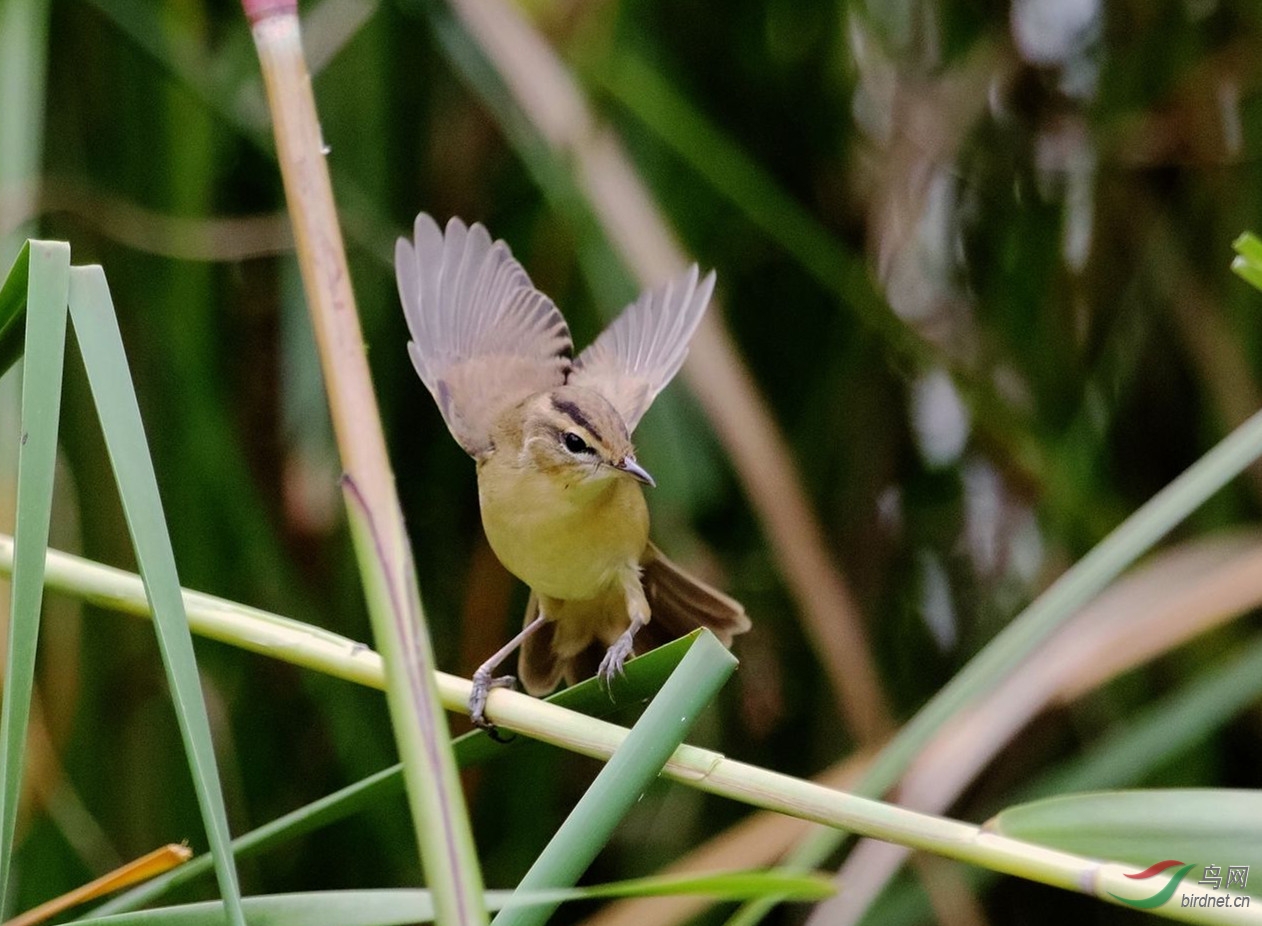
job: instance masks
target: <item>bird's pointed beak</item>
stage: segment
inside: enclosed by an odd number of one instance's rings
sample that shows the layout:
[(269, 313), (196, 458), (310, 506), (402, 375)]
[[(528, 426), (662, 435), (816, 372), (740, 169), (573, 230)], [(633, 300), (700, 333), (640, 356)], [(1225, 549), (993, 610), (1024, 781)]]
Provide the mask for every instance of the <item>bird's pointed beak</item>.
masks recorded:
[(628, 455), (620, 462), (616, 464), (616, 468), (627, 473), (639, 481), (651, 487), (655, 487), (656, 483), (652, 476), (637, 462), (633, 456)]

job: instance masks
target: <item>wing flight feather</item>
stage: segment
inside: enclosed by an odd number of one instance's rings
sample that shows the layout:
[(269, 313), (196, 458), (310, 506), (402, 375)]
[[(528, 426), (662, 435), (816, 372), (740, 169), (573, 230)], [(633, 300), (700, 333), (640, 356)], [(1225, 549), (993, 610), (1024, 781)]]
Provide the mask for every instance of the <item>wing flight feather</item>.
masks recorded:
[(450, 431), (463, 448), (477, 459), (491, 450), (491, 428), (502, 411), (534, 393), (563, 384), (571, 364), (572, 344), (567, 324), (551, 300), (536, 289), (503, 240), (494, 242), (482, 224), (467, 225), (453, 217), (444, 231), (424, 212), (415, 221), (413, 239), (400, 238), (396, 243), (395, 258), (397, 284), (411, 338), (407, 347), (416, 371), (433, 396)]
[(645, 292), (621, 313), (597, 339), (579, 355), (567, 379), (568, 383), (593, 389), (605, 396), (621, 414), (629, 432), (634, 428), (653, 400), (675, 375), (687, 355), (689, 343), (704, 313), (713, 292), (715, 277), (713, 270), (701, 278), (696, 264), (667, 283)]

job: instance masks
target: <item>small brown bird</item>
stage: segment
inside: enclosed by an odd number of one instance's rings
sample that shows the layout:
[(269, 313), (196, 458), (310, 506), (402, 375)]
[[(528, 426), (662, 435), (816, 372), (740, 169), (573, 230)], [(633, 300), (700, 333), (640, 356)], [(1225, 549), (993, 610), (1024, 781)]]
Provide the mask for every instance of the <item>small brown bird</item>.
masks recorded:
[(714, 288), (713, 271), (699, 279), (696, 265), (665, 285), (644, 293), (574, 360), (568, 326), (551, 300), (537, 290), (503, 241), (492, 241), (485, 227), (451, 218), (444, 231), (424, 212), (416, 218), (413, 241), (398, 239), (395, 256), (398, 288), (411, 337), (408, 353), (456, 441), (476, 460), (481, 513), (487, 539), (502, 564), (532, 588), (523, 630), (474, 673), (469, 709), (475, 725), (490, 727), (483, 713), (490, 688), (513, 685), (514, 678), (492, 673), (520, 645), (519, 673), (528, 693), (546, 695), (564, 678), (571, 684), (596, 673), (608, 684), (630, 657), (704, 625), (726, 644), (750, 626), (742, 605), (677, 568), (648, 539), (649, 518), (641, 486), (655, 483), (637, 461), (630, 434), (655, 397), (679, 369)]

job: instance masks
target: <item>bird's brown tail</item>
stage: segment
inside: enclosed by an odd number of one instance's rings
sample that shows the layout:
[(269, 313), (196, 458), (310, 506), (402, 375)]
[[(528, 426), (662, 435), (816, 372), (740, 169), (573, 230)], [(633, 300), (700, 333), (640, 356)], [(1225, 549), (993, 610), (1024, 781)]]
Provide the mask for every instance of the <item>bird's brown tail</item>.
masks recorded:
[[(740, 603), (679, 568), (650, 542), (641, 561), (641, 581), (652, 619), (636, 634), (634, 652), (639, 655), (687, 634), (699, 627), (707, 627), (726, 646), (731, 646), (734, 637), (750, 628), (750, 621)], [(560, 657), (553, 649), (555, 626), (548, 621), (524, 642), (519, 659), (519, 676), (524, 688), (534, 696), (550, 693), (564, 676), (570, 686), (594, 675), (605, 652), (605, 644), (597, 639), (573, 657)], [(530, 623), (538, 614), (538, 597), (532, 593), (526, 609), (525, 623)]]

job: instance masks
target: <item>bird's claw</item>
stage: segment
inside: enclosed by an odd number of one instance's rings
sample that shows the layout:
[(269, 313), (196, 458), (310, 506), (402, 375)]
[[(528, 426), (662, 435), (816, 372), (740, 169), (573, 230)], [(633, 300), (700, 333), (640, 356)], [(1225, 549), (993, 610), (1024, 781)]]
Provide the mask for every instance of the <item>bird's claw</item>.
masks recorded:
[(493, 677), (490, 670), (479, 669), (472, 677), (472, 688), (468, 704), (470, 718), (474, 726), (485, 731), (498, 741), (506, 741), (499, 736), (497, 726), (485, 717), (485, 708), (490, 691), (495, 688), (515, 688), (516, 680), (512, 675)]
[(628, 631), (624, 633), (609, 647), (598, 668), (597, 676), (606, 689), (610, 690), (615, 679), (625, 674), (625, 662), (632, 653), (634, 641), (632, 632)]

